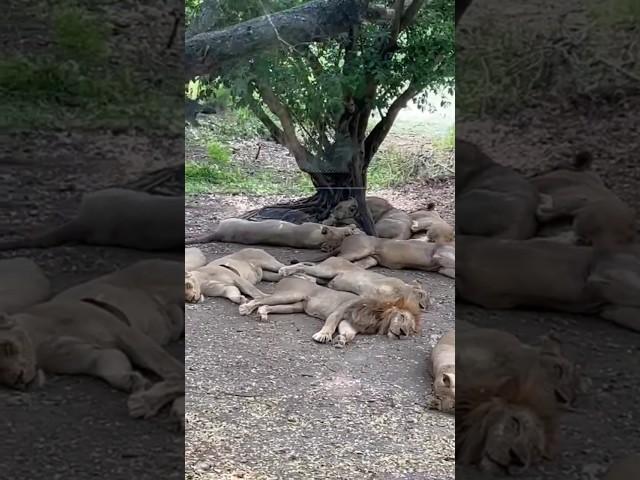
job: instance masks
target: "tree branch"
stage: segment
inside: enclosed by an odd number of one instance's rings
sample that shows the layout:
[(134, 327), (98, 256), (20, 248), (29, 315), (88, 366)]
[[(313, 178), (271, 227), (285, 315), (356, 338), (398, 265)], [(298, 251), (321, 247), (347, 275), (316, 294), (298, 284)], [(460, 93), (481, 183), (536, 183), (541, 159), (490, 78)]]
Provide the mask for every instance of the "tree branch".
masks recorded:
[(365, 140), (365, 165), (367, 168), (371, 160), (388, 134), (396, 119), (398, 114), (407, 104), (420, 90), (414, 83), (410, 83), (406, 90), (399, 95), (396, 99), (389, 107), (386, 114), (373, 129)]
[(425, 0), (413, 0), (404, 13), (402, 17), (400, 29), (401, 31), (406, 29), (414, 23), (420, 10), (425, 4)]
[(301, 170), (305, 172), (310, 173), (314, 171), (313, 165), (309, 161), (312, 157), (311, 153), (302, 145), (297, 137), (294, 123), (292, 115), (288, 108), (277, 96), (270, 86), (258, 80), (253, 80), (252, 83), (263, 101), (269, 109), (278, 119), (282, 127), (280, 139), (283, 140), (278, 142), (287, 147)]
[[(284, 47), (294, 47), (299, 45), (325, 41), (345, 34), (353, 27), (363, 22), (387, 23), (395, 18), (395, 11), (383, 5), (369, 5), (369, 0), (312, 0), (302, 5), (280, 12), (259, 17), (216, 31), (198, 32), (207, 25), (206, 21), (195, 22), (188, 34), (197, 33), (188, 37), (185, 42), (185, 74), (187, 80), (206, 74), (216, 76), (222, 73), (224, 69), (237, 62), (245, 60), (262, 52)], [(414, 0), (406, 9), (405, 16), (410, 13), (415, 3), (423, 3), (425, 0)], [(215, 13), (212, 9), (205, 14), (215, 17)]]

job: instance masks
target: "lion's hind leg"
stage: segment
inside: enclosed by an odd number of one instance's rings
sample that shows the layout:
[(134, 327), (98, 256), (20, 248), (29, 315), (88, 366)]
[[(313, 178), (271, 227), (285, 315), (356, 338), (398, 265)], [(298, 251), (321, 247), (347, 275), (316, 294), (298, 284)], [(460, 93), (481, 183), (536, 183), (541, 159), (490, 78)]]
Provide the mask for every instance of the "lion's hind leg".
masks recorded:
[(284, 314), (299, 313), (304, 312), (304, 302), (297, 302), (297, 303), (282, 305), (263, 305), (258, 308), (258, 314), (260, 315), (261, 321), (267, 322), (269, 313), (280, 314)]
[(345, 303), (337, 307), (335, 311), (328, 316), (322, 328), (312, 336), (313, 340), (319, 343), (327, 343), (331, 340), (336, 329), (345, 316), (348, 309), (356, 302), (360, 301), (361, 297), (354, 300), (345, 302)]
[(46, 363), (46, 370), (52, 373), (78, 375), (87, 375), (99, 378), (105, 381), (114, 388), (126, 392), (134, 392), (145, 388), (149, 383), (140, 373), (135, 371), (127, 356), (121, 350), (105, 348), (86, 343), (70, 337), (62, 337), (47, 345), (40, 353), (42, 363)]
[(304, 301), (306, 297), (299, 293), (294, 292), (292, 293), (278, 293), (271, 295), (265, 296), (261, 298), (252, 300), (240, 306), (239, 311), (241, 315), (249, 315), (255, 311), (259, 307), (265, 305), (273, 306), (278, 305), (284, 305), (293, 304)]
[(354, 262), (354, 265), (356, 265), (364, 269), (372, 268), (373, 267), (377, 265), (378, 265), (378, 261), (373, 257), (369, 256)]
[(262, 274), (262, 280), (265, 281), (272, 282), (276, 282), (281, 281), (282, 277), (279, 273), (276, 273), (269, 271), (264, 270)]
[(267, 295), (252, 284), (246, 280), (238, 276), (234, 280), (234, 284), (243, 294), (248, 295), (255, 299), (256, 298), (261, 298)]
[(342, 348), (346, 346), (346, 344), (351, 343), (358, 333), (348, 321), (344, 320), (339, 323), (338, 328), (339, 334), (334, 338), (333, 342), (333, 346), (337, 348)]

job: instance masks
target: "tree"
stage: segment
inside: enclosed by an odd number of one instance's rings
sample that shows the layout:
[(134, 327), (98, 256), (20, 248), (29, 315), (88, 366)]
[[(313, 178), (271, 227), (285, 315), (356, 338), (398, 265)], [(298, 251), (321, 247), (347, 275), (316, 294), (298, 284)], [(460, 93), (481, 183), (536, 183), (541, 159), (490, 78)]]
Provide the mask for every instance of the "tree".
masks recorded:
[[(264, 0), (238, 2), (234, 0), (217, 0), (220, 25), (245, 21), (258, 17), (267, 22), (276, 36), (280, 48), (254, 56), (223, 75), (222, 80), (266, 127), (275, 141), (287, 147), (300, 169), (309, 175), (316, 189), (316, 194), (309, 198), (265, 208), (251, 213), (254, 218), (287, 218), (293, 211), (307, 215), (313, 220), (320, 221), (327, 217), (337, 202), (353, 197), (358, 202), (360, 226), (370, 235), (376, 231), (365, 203), (368, 167), (401, 110), (412, 99), (424, 108), (428, 92), (444, 87), (453, 88), (454, 68), (454, 0), (393, 0), (392, 4), (380, 7), (391, 14), (379, 16), (390, 20), (379, 23), (356, 23), (349, 26), (344, 34), (317, 42), (289, 42), (280, 34), (270, 11), (280, 11), (302, 5), (301, 0), (273, 0), (268, 6)], [(381, 118), (371, 129), (369, 125), (374, 110)], [(360, 3), (370, 8), (367, 1)]]

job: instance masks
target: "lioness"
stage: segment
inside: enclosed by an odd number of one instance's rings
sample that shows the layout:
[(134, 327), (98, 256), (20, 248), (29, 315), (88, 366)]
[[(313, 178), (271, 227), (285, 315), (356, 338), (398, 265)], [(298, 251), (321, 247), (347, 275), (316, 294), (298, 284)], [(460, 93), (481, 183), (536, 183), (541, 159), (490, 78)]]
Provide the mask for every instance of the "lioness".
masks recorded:
[(407, 268), (432, 272), (436, 272), (455, 279), (455, 248), (451, 245), (445, 245), (423, 242), (419, 240), (401, 240), (383, 239), (362, 234), (358, 234), (346, 238), (338, 248), (311, 261), (321, 261), (331, 256), (336, 255), (356, 263), (364, 268), (368, 268), (379, 265), (392, 269), (402, 269)]
[[(584, 152), (577, 155), (572, 166), (551, 171), (531, 178), (532, 184), (549, 200), (538, 207), (537, 216), (542, 225), (557, 221), (566, 221), (567, 229), (572, 230), (575, 243), (605, 247), (632, 243), (635, 236), (635, 211), (608, 189), (599, 175), (590, 169), (592, 161), (590, 154)], [(555, 234), (555, 229), (551, 229), (551, 235)], [(545, 227), (541, 233), (545, 235)]]
[(258, 244), (314, 249), (330, 250), (340, 243), (344, 238), (358, 232), (357, 228), (353, 226), (341, 227), (333, 227), (312, 223), (305, 223), (298, 225), (278, 220), (267, 220), (256, 222), (241, 219), (231, 218), (220, 222), (213, 231), (187, 240), (185, 244), (207, 243), (212, 241), (237, 243), (253, 245)]
[(187, 272), (208, 264), (205, 256), (199, 248), (193, 247), (185, 248), (185, 271)]
[[(128, 403), (130, 414), (135, 417), (148, 417), (154, 415), (166, 404), (184, 394), (184, 365), (174, 358), (153, 340), (152, 336), (170, 338), (172, 333), (160, 334), (170, 324), (155, 311), (139, 311), (145, 315), (130, 316), (114, 307), (110, 298), (103, 302), (94, 295), (90, 295), (88, 301), (60, 298), (33, 306), (17, 314), (0, 317), (0, 384), (14, 388), (24, 388), (35, 380), (39, 369), (56, 374), (83, 374), (99, 377), (115, 388), (131, 393)], [(163, 380), (147, 389), (148, 381), (133, 369), (132, 365), (153, 372)]]
[(183, 230), (181, 226), (184, 222), (184, 197), (172, 197), (118, 188), (111, 188), (85, 194), (82, 199), (76, 218), (61, 226), (39, 235), (30, 236), (23, 239), (0, 242), (0, 250), (11, 250), (25, 248), (44, 248), (71, 243), (81, 243), (93, 245), (115, 246), (150, 251), (172, 250), (182, 248), (184, 244)]
[(263, 280), (274, 282), (279, 281), (281, 278), (279, 271), (285, 265), (263, 250), (251, 248), (246, 248), (239, 251), (212, 261), (211, 265), (220, 265), (231, 269), (241, 277), (255, 284)]
[(331, 257), (318, 264), (302, 263), (282, 267), (279, 271), (280, 275), (285, 277), (301, 273), (324, 280), (328, 288), (355, 293), (355, 294), (374, 298), (397, 299), (404, 298), (408, 301), (415, 301), (425, 310), (429, 304), (429, 296), (416, 280), (413, 285), (409, 285), (397, 278), (387, 276), (364, 269), (344, 258), (338, 257)]
[(320, 331), (313, 335), (313, 340), (320, 343), (330, 342), (337, 327), (339, 333), (333, 344), (337, 346), (343, 346), (353, 340), (357, 333), (380, 334), (395, 338), (414, 335), (419, 332), (419, 308), (404, 301), (387, 301), (362, 297), (347, 292), (337, 291), (320, 286), (307, 279), (288, 277), (277, 283), (273, 294), (246, 303), (240, 306), (240, 314), (245, 315), (251, 314), (257, 307), (262, 320), (266, 321), (270, 313), (278, 314), (303, 312), (310, 316), (325, 320), (325, 324)]
[[(379, 197), (367, 197), (366, 202), (375, 226), (377, 236), (382, 238), (409, 239), (411, 236), (411, 219), (407, 213), (402, 210), (394, 208), (389, 202)], [(325, 225), (357, 225), (355, 218), (358, 212), (357, 202), (353, 197), (337, 204), (332, 213), (327, 219), (322, 222)]]
[(536, 210), (540, 201), (538, 192), (528, 180), (512, 169), (495, 162), (474, 144), (463, 140), (456, 139), (456, 232), (461, 234), (503, 238), (526, 239), (534, 236), (537, 228)]
[(456, 293), (463, 299), (487, 308), (505, 309), (519, 307), (545, 308), (576, 313), (597, 314), (624, 327), (640, 332), (640, 284), (638, 277), (640, 270), (640, 255), (634, 251), (621, 251), (601, 253), (590, 247), (570, 245), (542, 239), (519, 241), (466, 236), (460, 236), (462, 267), (458, 272), (456, 280)]
[(442, 336), (434, 347), (431, 356), (430, 367), (430, 372), (433, 378), (433, 388), (434, 400), (431, 405), (431, 407), (441, 411), (450, 413), (455, 411), (455, 330), (450, 330)]
[[(349, 199), (339, 202), (334, 208), (329, 217), (322, 222), (325, 225), (333, 226), (348, 225), (357, 225), (355, 218), (358, 213), (358, 207), (356, 199), (352, 197)], [(380, 197), (368, 196), (366, 202), (369, 212), (374, 223), (378, 221), (384, 214), (393, 209), (393, 206), (386, 200)]]
[(519, 473), (542, 460), (551, 457), (555, 441), (557, 409), (553, 388), (546, 373), (540, 363), (539, 356), (534, 350), (525, 348), (513, 337), (506, 333), (488, 329), (471, 329), (458, 332), (456, 340), (456, 376), (459, 381), (455, 402), (456, 420), (456, 459), (459, 464), (477, 466), (481, 469), (493, 473)]
[(454, 229), (445, 221), (441, 217), (435, 209), (435, 203), (429, 203), (426, 210), (419, 210), (409, 214), (412, 221), (411, 226), (411, 231), (415, 234), (421, 232), (426, 232), (426, 240), (435, 243), (450, 243), (454, 241)]
[(7, 259), (0, 260), (0, 312), (12, 313), (26, 307), (47, 300), (51, 294), (51, 289), (50, 282), (40, 267), (30, 259), (22, 257)]

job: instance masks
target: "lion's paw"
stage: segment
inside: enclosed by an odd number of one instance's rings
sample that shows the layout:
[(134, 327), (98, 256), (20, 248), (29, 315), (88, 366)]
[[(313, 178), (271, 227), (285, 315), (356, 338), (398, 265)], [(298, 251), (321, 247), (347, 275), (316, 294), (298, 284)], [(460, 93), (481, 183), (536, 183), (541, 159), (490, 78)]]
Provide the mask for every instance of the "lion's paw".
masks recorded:
[(278, 272), (280, 276), (285, 277), (290, 276), (295, 273), (296, 268), (295, 264), (294, 266), (285, 266), (280, 268)]
[(321, 330), (313, 335), (312, 338), (315, 341), (319, 343), (327, 343), (331, 341), (331, 335)]
[(148, 401), (148, 397), (145, 393), (145, 391), (140, 391), (130, 395), (127, 402), (129, 414), (132, 418), (149, 418), (155, 414), (154, 410)]
[(266, 306), (263, 306), (259, 307), (257, 313), (259, 314), (261, 322), (268, 322), (269, 320), (268, 313), (268, 307)]
[(145, 390), (150, 387), (151, 383), (148, 379), (138, 372), (131, 372), (129, 375), (129, 392), (134, 393), (139, 392)]
[(341, 334), (338, 334), (333, 340), (333, 346), (336, 348), (343, 348), (345, 347), (347, 342), (345, 336)]
[(241, 315), (249, 315), (252, 313), (255, 308), (255, 302), (251, 301), (245, 301), (244, 303), (240, 304), (239, 309), (240, 316)]

